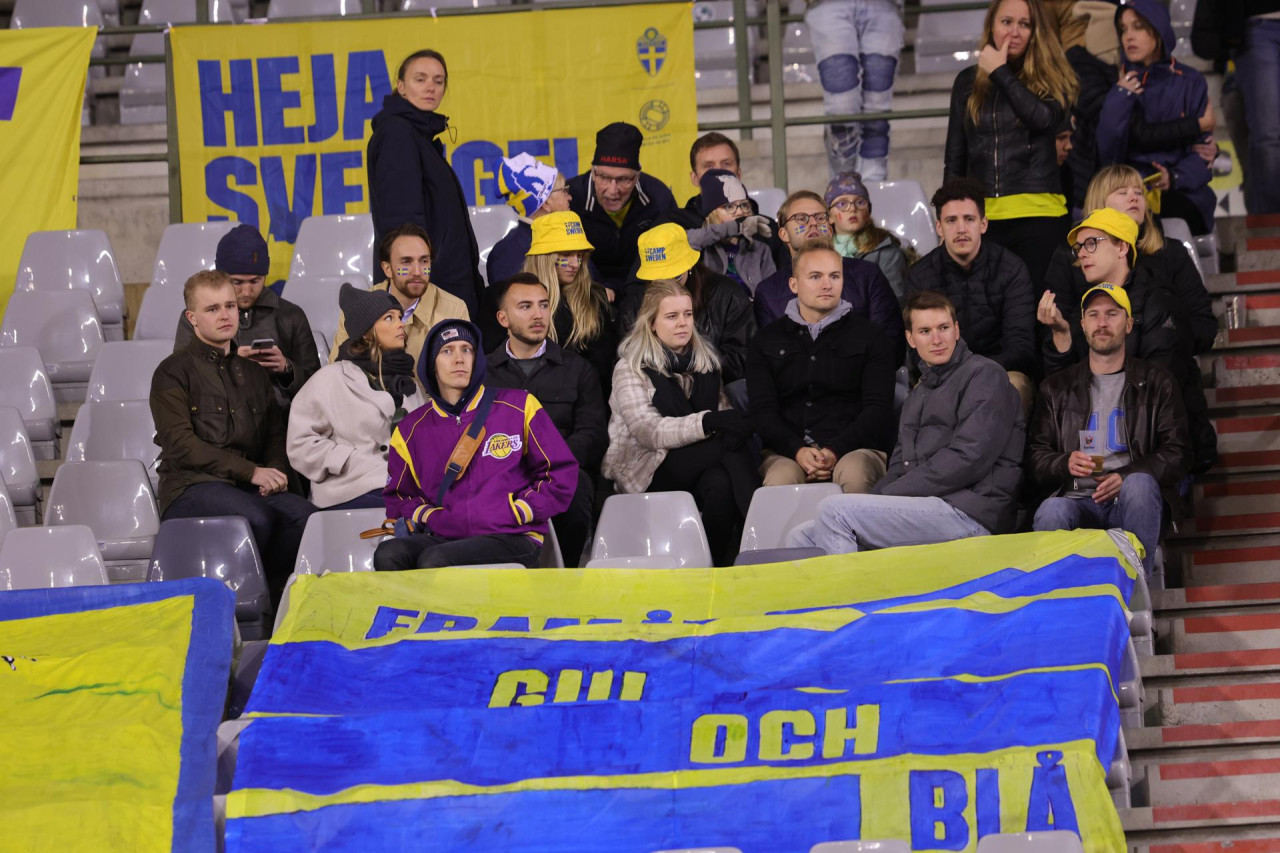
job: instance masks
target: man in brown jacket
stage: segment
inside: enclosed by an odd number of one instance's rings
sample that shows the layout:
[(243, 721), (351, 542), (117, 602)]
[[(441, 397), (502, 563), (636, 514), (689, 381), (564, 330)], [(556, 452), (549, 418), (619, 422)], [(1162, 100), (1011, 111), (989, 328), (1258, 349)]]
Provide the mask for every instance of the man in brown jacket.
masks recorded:
[(274, 601), (292, 570), (307, 518), (316, 510), (308, 501), (289, 492), (284, 420), (267, 368), (238, 354), (234, 339), (239, 327), (236, 293), (226, 273), (206, 270), (191, 277), (184, 286), (185, 314), (195, 333), (187, 347), (163, 360), (153, 375), (150, 401), (160, 453), (159, 504), (163, 519), (241, 515), (250, 524), (262, 558)]
[(1087, 528), (1120, 528), (1134, 534), (1145, 548), (1144, 567), (1149, 575), (1166, 511), (1178, 515), (1182, 502), (1176, 487), (1189, 474), (1191, 448), (1184, 407), (1176, 380), (1162, 367), (1126, 356), (1126, 337), (1133, 327), (1129, 297), (1122, 287), (1104, 283), (1090, 289), (1083, 295), (1081, 323), (1089, 350), (1088, 359), (1055, 374), (1044, 381), (1029, 440), (1031, 473), (1038, 483), (1056, 491), (1039, 507), (1034, 520), (1035, 531)]

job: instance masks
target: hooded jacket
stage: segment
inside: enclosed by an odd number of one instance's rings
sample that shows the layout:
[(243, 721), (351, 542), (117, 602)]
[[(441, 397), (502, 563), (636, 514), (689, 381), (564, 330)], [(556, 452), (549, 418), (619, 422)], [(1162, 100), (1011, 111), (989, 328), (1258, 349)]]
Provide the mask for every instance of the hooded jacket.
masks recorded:
[[(388, 232), (409, 222), (425, 228), (432, 240), (432, 283), (463, 300), (471, 316), (477, 316), (478, 297), (484, 286), (479, 271), (479, 250), (471, 225), (466, 197), (458, 178), (445, 158), (444, 145), (436, 138), (447, 129), (448, 118), (432, 111), (422, 111), (394, 92), (384, 97), (383, 108), (372, 118), (372, 135), (366, 148), (370, 207), (377, 242)], [(384, 280), (380, 264), (375, 271), (375, 281)]]
[(601, 284), (611, 289), (619, 289), (625, 284), (634, 265), (638, 263), (638, 239), (641, 234), (660, 223), (664, 215), (676, 209), (676, 202), (669, 188), (658, 179), (641, 172), (633, 190), (629, 208), (620, 228), (596, 199), (591, 170), (568, 181), (567, 186), (571, 194), (571, 210), (580, 217), (587, 239), (594, 248), (592, 259), (599, 271)]
[(1011, 385), (1003, 368), (989, 359), (973, 354), (961, 338), (947, 364), (923, 367), (921, 381), (910, 391), (901, 412), (897, 444), (884, 477), (874, 487), (875, 494), (940, 498), (971, 517), (993, 534), (1010, 532), (1014, 522), (1025, 440), (1025, 422), (1018, 393)]
[(504, 235), (490, 250), (486, 262), (486, 275), (488, 283), (497, 283), (508, 279), (522, 270), (529, 250), (532, 244), (532, 229), (530, 221), (521, 218), (513, 228)]
[(1099, 119), (1097, 135), (1099, 163), (1129, 163), (1146, 176), (1156, 173), (1154, 162), (1169, 169), (1172, 189), (1186, 195), (1197, 207), (1209, 229), (1213, 227), (1216, 195), (1208, 185), (1212, 177), (1211, 166), (1190, 148), (1207, 138), (1197, 124), (1208, 103), (1208, 84), (1199, 72), (1177, 61), (1171, 54), (1176, 38), (1167, 9), (1155, 0), (1131, 0), (1116, 10), (1117, 23), (1124, 10), (1133, 9), (1160, 35), (1162, 50), (1160, 58), (1147, 67), (1124, 60), (1123, 69), (1141, 74), (1143, 91), (1136, 95), (1115, 83), (1105, 98)]
[(423, 358), (418, 361), (418, 376), (427, 390), (428, 402), (405, 417), (392, 434), (384, 499), (389, 518), (409, 518), (417, 532), (427, 532), (449, 540), (496, 534), (523, 534), (541, 544), (547, 532), (548, 520), (568, 509), (578, 482), (578, 463), (537, 399), (523, 390), (496, 390), (479, 446), (466, 469), (453, 483), (440, 504), (436, 496), (452, 451), (474, 419), (488, 366), (482, 348), (477, 345), (470, 383), (456, 404), (448, 404), (441, 395), (433, 364), (428, 364), (432, 340), (448, 325), (463, 324), (481, 341), (478, 327), (466, 321), (449, 320), (436, 325), (428, 335)]

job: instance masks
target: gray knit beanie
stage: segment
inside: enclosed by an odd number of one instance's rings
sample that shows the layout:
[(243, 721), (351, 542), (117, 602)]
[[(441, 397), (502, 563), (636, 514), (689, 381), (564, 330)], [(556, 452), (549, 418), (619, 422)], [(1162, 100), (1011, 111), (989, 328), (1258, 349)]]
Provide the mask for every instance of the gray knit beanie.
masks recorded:
[(380, 318), (393, 309), (399, 311), (401, 307), (395, 297), (385, 290), (370, 291), (355, 287), (349, 283), (344, 283), (340, 288), (339, 305), (343, 315), (344, 328), (352, 341), (360, 340), (376, 323)]

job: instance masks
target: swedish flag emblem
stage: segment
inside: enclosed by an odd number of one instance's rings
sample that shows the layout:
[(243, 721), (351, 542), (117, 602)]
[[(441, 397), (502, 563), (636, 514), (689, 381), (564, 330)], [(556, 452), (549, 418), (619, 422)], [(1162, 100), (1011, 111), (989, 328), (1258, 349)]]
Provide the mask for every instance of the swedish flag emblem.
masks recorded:
[(667, 48), (667, 39), (655, 27), (648, 27), (637, 41), (637, 56), (646, 73), (655, 77), (661, 69), (665, 59)]

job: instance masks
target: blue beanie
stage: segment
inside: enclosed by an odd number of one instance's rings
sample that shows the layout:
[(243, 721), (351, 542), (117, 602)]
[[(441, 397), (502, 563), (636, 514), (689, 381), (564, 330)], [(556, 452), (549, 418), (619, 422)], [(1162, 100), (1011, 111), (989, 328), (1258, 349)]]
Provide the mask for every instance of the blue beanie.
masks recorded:
[(240, 224), (222, 237), (217, 246), (215, 258), (215, 269), (230, 275), (267, 275), (270, 263), (267, 244), (257, 228), (248, 224)]

